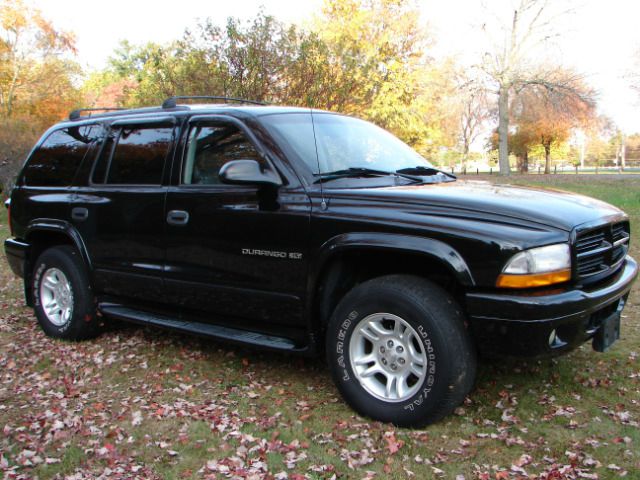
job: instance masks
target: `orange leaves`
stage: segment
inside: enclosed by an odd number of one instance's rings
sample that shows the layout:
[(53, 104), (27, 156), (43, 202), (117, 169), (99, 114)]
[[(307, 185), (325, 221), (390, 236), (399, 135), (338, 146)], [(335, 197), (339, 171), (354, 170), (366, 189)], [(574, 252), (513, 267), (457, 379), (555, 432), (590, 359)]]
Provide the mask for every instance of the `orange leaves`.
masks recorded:
[(12, 2), (3, 2), (0, 8), (0, 21), (3, 29), (12, 32), (16, 32), (23, 28), (28, 24), (27, 11), (24, 3), (20, 0), (15, 0)]
[(384, 438), (387, 444), (386, 447), (390, 455), (397, 453), (404, 444), (404, 440), (397, 440), (395, 436), (395, 432), (391, 431), (385, 433)]
[(79, 71), (78, 67), (61, 55), (68, 53), (75, 54), (75, 36), (71, 33), (58, 29), (37, 10), (31, 8), (21, 1), (5, 2), (0, 3), (0, 69), (8, 73), (0, 76), (0, 94), (4, 100), (0, 106), (0, 116), (6, 120), (26, 116), (31, 124), (35, 117), (35, 128), (40, 129), (61, 118), (79, 101), (78, 90), (74, 83), (74, 77)]

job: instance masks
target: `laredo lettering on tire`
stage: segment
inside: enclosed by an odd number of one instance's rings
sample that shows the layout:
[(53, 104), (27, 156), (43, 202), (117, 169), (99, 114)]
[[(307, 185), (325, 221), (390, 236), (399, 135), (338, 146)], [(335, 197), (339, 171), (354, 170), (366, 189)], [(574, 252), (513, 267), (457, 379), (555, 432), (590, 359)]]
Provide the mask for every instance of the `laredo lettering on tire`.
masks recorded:
[(94, 299), (84, 265), (75, 249), (69, 246), (57, 246), (46, 250), (40, 255), (35, 264), (32, 279), (32, 289), (36, 316), (41, 327), (49, 336), (71, 340), (80, 340), (95, 337), (99, 332), (99, 326)]
[(391, 275), (370, 280), (354, 288), (343, 298), (332, 315), (327, 332), (327, 357), (334, 381), (346, 401), (359, 413), (377, 420), (394, 423), (399, 426), (417, 427), (436, 422), (454, 410), (471, 390), (475, 379), (476, 369), (475, 351), (464, 325), (464, 317), (460, 307), (447, 292), (423, 278), (407, 275)]

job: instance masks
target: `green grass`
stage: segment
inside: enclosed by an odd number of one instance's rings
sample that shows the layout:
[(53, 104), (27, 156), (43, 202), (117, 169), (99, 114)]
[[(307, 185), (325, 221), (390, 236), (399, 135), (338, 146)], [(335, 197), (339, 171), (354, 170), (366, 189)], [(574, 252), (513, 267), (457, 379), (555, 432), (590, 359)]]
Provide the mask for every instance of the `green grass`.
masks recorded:
[[(364, 478), (369, 470), (381, 478), (407, 478), (412, 471), (416, 478), (495, 478), (518, 462), (530, 478), (574, 478), (579, 474), (597, 474), (600, 479), (615, 478), (628, 471), (626, 478), (637, 478), (640, 465), (640, 320), (638, 286), (634, 288), (623, 321), (623, 338), (607, 354), (597, 354), (587, 345), (560, 359), (541, 361), (505, 361), (481, 363), (476, 388), (456, 414), (424, 430), (401, 429), (360, 418), (341, 400), (322, 361), (259, 352), (136, 326), (113, 326), (96, 340), (77, 344), (49, 339), (41, 333), (30, 310), (22, 306), (22, 287), (2, 260), (0, 264), (0, 430), (0, 454), (17, 475), (47, 479), (78, 473), (84, 478), (98, 477), (143, 478), (202, 478), (211, 473), (225, 479), (225, 473), (212, 471), (218, 464), (240, 475), (255, 467), (256, 479), (282, 472), (316, 478)], [(568, 175), (551, 177), (533, 176), (491, 180), (564, 189), (591, 195), (624, 208), (631, 217), (634, 239), (640, 236), (640, 179)], [(9, 236), (2, 211), (0, 237)], [(631, 252), (638, 258), (640, 251), (635, 240)], [(394, 454), (388, 449), (395, 441), (400, 447)], [(30, 451), (32, 465), (21, 465)], [(131, 423), (139, 411), (141, 424)], [(515, 467), (510, 478), (519, 476)]]

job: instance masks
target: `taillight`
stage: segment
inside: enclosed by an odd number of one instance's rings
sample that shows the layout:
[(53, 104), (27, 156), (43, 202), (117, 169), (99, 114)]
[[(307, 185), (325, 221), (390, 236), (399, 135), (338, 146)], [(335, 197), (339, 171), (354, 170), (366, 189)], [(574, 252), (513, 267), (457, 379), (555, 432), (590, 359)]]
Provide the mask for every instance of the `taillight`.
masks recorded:
[(7, 220), (9, 227), (10, 232), (10, 236), (13, 236), (13, 231), (11, 221), (11, 200), (9, 197), (5, 202), (5, 206), (7, 210)]

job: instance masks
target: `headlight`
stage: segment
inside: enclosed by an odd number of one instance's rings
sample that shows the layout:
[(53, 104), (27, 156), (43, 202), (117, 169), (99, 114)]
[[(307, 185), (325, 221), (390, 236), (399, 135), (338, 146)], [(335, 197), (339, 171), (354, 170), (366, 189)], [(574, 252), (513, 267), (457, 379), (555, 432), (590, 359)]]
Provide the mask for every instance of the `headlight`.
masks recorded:
[(531, 288), (565, 282), (571, 279), (571, 261), (569, 244), (556, 244), (548, 246), (526, 250), (515, 255), (508, 261), (497, 281), (497, 287), (506, 288)]

